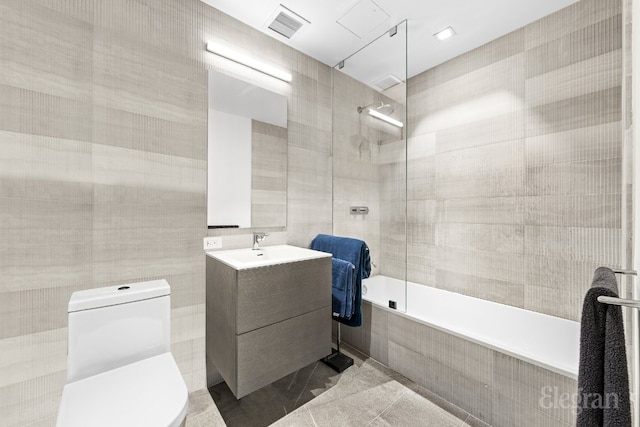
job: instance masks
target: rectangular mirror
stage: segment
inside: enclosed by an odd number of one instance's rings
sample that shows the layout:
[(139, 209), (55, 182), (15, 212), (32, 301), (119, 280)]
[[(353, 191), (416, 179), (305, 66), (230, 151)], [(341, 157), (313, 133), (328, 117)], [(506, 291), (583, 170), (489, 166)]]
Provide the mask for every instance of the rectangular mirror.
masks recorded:
[(286, 227), (287, 174), (287, 97), (215, 71), (210, 70), (208, 77), (208, 162), (207, 219), (208, 228), (239, 228)]

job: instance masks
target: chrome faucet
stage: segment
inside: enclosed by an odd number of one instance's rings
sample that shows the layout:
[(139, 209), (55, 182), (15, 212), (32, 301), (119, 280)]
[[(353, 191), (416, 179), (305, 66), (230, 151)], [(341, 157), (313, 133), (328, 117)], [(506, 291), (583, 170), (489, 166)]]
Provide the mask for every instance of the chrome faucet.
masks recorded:
[(253, 250), (260, 250), (260, 249), (259, 245), (261, 241), (265, 239), (265, 237), (269, 235), (268, 233), (253, 233)]

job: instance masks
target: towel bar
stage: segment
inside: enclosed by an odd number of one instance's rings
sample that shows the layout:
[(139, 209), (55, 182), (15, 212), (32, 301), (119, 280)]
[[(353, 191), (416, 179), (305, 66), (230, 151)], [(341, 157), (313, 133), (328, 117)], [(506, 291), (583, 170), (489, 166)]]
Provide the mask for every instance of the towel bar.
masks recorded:
[[(614, 297), (600, 296), (597, 298), (598, 302), (614, 305), (629, 307), (633, 308), (640, 309), (640, 300), (633, 300)], [(616, 274), (630, 275), (637, 276), (637, 271), (635, 270), (617, 269), (611, 270)]]
[(628, 307), (633, 308), (640, 309), (640, 300), (635, 300), (619, 298), (615, 297), (600, 296), (597, 298), (598, 302), (604, 303), (612, 305), (616, 305)]
[[(633, 354), (632, 359), (634, 363), (632, 374), (633, 389), (635, 396), (632, 400), (633, 427), (640, 427), (640, 400), (639, 396), (640, 384), (640, 342), (638, 338), (638, 332), (640, 329), (640, 311), (635, 311), (631, 318), (631, 326), (632, 348)], [(622, 306), (635, 309), (640, 309), (640, 299), (628, 299), (603, 296), (599, 296), (597, 299), (598, 302), (612, 305)], [(612, 270), (615, 274), (619, 274), (637, 276), (637, 270), (616, 269)], [(635, 284), (632, 289), (632, 294), (633, 298), (640, 298), (637, 286)]]

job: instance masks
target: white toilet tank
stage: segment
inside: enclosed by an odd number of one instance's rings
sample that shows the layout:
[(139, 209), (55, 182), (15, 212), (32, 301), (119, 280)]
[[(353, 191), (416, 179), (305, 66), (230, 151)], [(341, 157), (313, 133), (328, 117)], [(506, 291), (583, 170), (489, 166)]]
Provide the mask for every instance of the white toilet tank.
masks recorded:
[(68, 383), (76, 381), (170, 351), (170, 287), (165, 279), (74, 292), (68, 304), (69, 319), (68, 330)]

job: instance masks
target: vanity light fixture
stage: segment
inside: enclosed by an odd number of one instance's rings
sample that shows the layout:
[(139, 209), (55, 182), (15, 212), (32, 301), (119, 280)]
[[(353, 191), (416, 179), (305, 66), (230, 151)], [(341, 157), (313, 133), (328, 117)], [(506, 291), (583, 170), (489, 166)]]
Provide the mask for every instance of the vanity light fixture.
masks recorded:
[(434, 34), (434, 35), (438, 40), (443, 41), (455, 35), (456, 33), (451, 26), (450, 26), (446, 28)]
[(403, 126), (403, 122), (397, 120), (380, 112), (375, 109), (368, 108), (368, 114), (376, 118), (384, 121), (398, 127), (402, 128)]
[(247, 55), (221, 44), (213, 42), (208, 42), (206, 46), (206, 50), (217, 55), (268, 75), (277, 78), (286, 82), (292, 82), (292, 75), (289, 73), (272, 66), (264, 63), (248, 55)]

